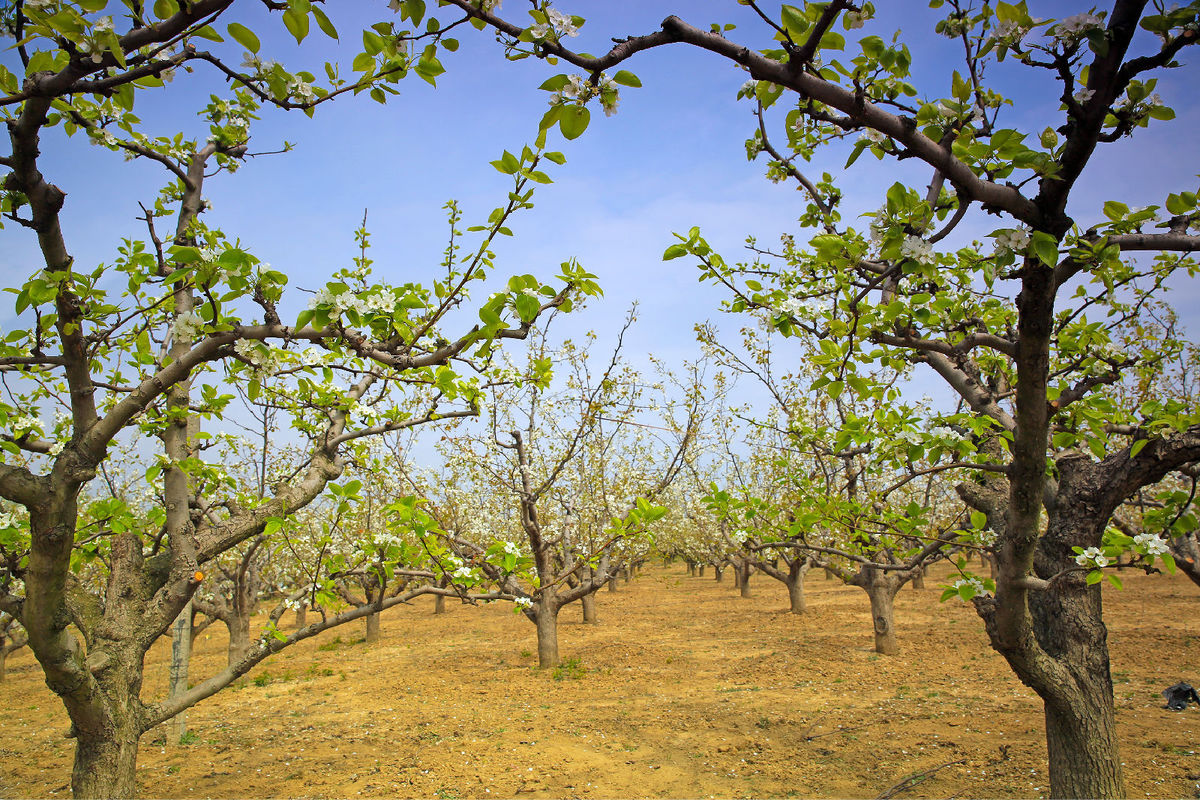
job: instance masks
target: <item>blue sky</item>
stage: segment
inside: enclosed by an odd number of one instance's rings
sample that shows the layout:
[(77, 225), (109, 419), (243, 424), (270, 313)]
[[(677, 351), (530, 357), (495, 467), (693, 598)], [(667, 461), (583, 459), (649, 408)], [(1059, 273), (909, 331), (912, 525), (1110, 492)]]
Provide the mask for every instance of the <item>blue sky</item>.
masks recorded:
[[(612, 332), (632, 300), (640, 301), (641, 320), (629, 339), (630, 354), (653, 352), (671, 362), (698, 355), (692, 324), (711, 318), (732, 335), (742, 323), (719, 313), (720, 291), (696, 283), (693, 265), (659, 260), (674, 232), (698, 225), (726, 258), (737, 259), (748, 234), (773, 243), (781, 232), (794, 232), (805, 199), (792, 188), (764, 180), (762, 162), (747, 163), (743, 142), (754, 126), (749, 103), (734, 101), (745, 74), (717, 57), (680, 45), (640, 55), (627, 66), (641, 76), (643, 89), (623, 89), (619, 114), (607, 119), (596, 109), (590, 130), (578, 141), (556, 143), (569, 159), (536, 194), (537, 208), (514, 220), (515, 239), (500, 242), (497, 274), (557, 272), (557, 264), (574, 256), (599, 277), (607, 294), (564, 328)], [(503, 201), (509, 182), (487, 163), (531, 140), (549, 95), (535, 88), (558, 69), (534, 60), (506, 63), (491, 37), (464, 28), (459, 52), (441, 56), (447, 69), (435, 90), (413, 76), (387, 106), (348, 96), (318, 111), (315, 119), (264, 109), (251, 149), (272, 151), (285, 139), (298, 145), (291, 154), (254, 159), (235, 175), (212, 178), (205, 192), (215, 205), (208, 222), (291, 276), (292, 286), (314, 288), (356, 254), (353, 233), (367, 208), (377, 275), (395, 282), (433, 275), (445, 241), (444, 201), (457, 198), (470, 225)], [(111, 260), (122, 237), (143, 237), (135, 217), (164, 179), (160, 166), (131, 162), (80, 140), (65, 142), (56, 129), (44, 141), (43, 172), (68, 193), (64, 222), (70, 248), (85, 268)], [(1194, 57), (1191, 64), (1162, 76), (1158, 89), (1180, 118), (1105, 149), (1080, 184), (1071, 212), (1088, 221), (1105, 199), (1118, 198), (1133, 205), (1160, 203), (1168, 191), (1195, 190), (1200, 110), (1188, 105), (1200, 76)], [(730, 37), (753, 47), (769, 46), (764, 25), (732, 0), (563, 0), (556, 7), (589, 19), (580, 37), (569, 44), (595, 54), (607, 49), (611, 38), (652, 31), (669, 12), (696, 24), (736, 22)], [(350, 62), (363, 24), (390, 15), (383, 2), (327, 3), (342, 40), (337, 44), (315, 30), (300, 49), (257, 3), (246, 3), (243, 20), (263, 37), (263, 55), (320, 74), (323, 60)], [(900, 27), (915, 56), (915, 85), (929, 97), (947, 96), (955, 50), (931, 32), (934, 18), (920, 1), (878, 2), (881, 18), (862, 32), (887, 36)], [(168, 92), (142, 93), (137, 110), (150, 134), (183, 132), (203, 139), (207, 131), (194, 112), (223, 84), (202, 64), (193, 75), (179, 74)], [(1006, 124), (1035, 132), (1061, 124), (1056, 85), (1025, 68), (1007, 63), (992, 73), (1000, 90), (1019, 99)], [(924, 186), (929, 174), (913, 165), (875, 162), (868, 155), (843, 176), (846, 210), (876, 209), (887, 185), (907, 177)], [(0, 257), (7, 285), (15, 285), (38, 267), (32, 234), (10, 224), (0, 235)], [(1175, 299), (1193, 335), (1200, 327), (1200, 292), (1193, 281), (1179, 283)], [(1033, 15), (1052, 18), (1087, 9), (1086, 5), (1032, 0)], [(1002, 225), (993, 219), (974, 218), (967, 231), (979, 235)], [(844, 151), (811, 168), (840, 174)], [(210, 47), (238, 63), (242, 49), (231, 43)], [(511, 18), (524, 14), (526, 3), (508, 0), (501, 11)]]

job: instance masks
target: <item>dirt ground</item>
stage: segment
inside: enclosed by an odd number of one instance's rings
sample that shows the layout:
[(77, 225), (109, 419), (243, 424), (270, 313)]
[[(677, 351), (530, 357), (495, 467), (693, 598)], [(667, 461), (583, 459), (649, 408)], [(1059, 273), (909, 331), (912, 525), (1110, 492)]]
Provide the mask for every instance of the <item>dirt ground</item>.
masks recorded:
[[(583, 625), (578, 605), (563, 610), (559, 637), (566, 666), (555, 671), (536, 670), (535, 627), (503, 606), (470, 607), (447, 602), (447, 613), (435, 617), (431, 598), (384, 613), (382, 641), (370, 647), (361, 642), (362, 622), (323, 635), (274, 657), (239, 683), (189, 711), (186, 743), (166, 743), (160, 730), (143, 737), (138, 768), (142, 797), (878, 797), (912, 776), (915, 784), (896, 793), (903, 797), (1039, 797), (1048, 793), (1040, 702), (989, 648), (973, 610), (957, 600), (938, 603), (941, 569), (935, 568), (924, 591), (905, 588), (896, 602), (901, 655), (886, 657), (873, 654), (867, 598), (862, 591), (810, 574), (808, 615), (786, 614), (786, 588), (762, 574), (753, 577), (753, 598), (739, 598), (729, 573), (722, 584), (675, 566), (650, 568), (618, 591), (598, 594), (600, 625)], [(1130, 797), (1200, 797), (1200, 709), (1165, 711), (1160, 690), (1182, 679), (1200, 686), (1200, 590), (1183, 578), (1128, 575), (1124, 592), (1105, 587), (1122, 754)], [(0, 685), (0, 797), (68, 796), (72, 747), (61, 703), (48, 692), (29, 651), (11, 656), (8, 681)], [(192, 665), (193, 681), (219, 667), (224, 657), (224, 629), (201, 635)], [(145, 697), (158, 697), (166, 688), (168, 642), (148, 656)]]

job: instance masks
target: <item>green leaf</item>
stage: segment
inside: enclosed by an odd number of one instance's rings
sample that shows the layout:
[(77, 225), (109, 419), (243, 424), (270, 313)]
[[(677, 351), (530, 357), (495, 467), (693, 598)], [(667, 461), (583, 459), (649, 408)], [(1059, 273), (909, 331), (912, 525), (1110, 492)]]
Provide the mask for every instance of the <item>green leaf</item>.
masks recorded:
[(559, 122), (560, 129), (564, 137), (569, 140), (575, 139), (582, 135), (586, 130), (590, 121), (590, 113), (587, 107), (571, 105), (561, 107)]
[(973, 510), (970, 516), (972, 527), (978, 530), (984, 530), (987, 525), (987, 515), (983, 512), (977, 510)]
[(662, 258), (663, 261), (672, 260), (687, 255), (688, 251), (685, 245), (681, 244), (675, 244), (668, 247), (665, 251)]
[(196, 30), (193, 35), (215, 42), (223, 42), (225, 39), (210, 26), (205, 26)]
[(619, 70), (613, 77), (614, 82), (620, 85), (636, 88), (640, 88), (642, 84), (639, 78), (634, 74), (626, 70)]
[(295, 38), (297, 43), (301, 43), (308, 33), (310, 25), (309, 18), (307, 13), (300, 13), (297, 8), (293, 7), (284, 12), (283, 17), (284, 24), (286, 28)]
[(1102, 572), (1098, 570), (1093, 570), (1087, 574), (1086, 581), (1087, 585), (1094, 585), (1100, 582), (1104, 577)]
[(1057, 265), (1058, 259), (1058, 248), (1057, 241), (1050, 234), (1040, 231), (1034, 231), (1032, 235), (1032, 245), (1035, 254), (1045, 265), (1053, 267)]
[(329, 37), (335, 40), (339, 39), (337, 31), (335, 27), (324, 12), (318, 6), (313, 6), (309, 9), (317, 22), (319, 28)]
[(234, 22), (229, 24), (227, 28), (229, 34), (233, 39), (244, 47), (250, 52), (255, 54), (259, 52), (261, 45), (260, 41), (256, 35), (248, 28), (238, 23)]
[(166, 19), (179, 12), (179, 6), (177, 0), (155, 0), (153, 7), (153, 14), (159, 19)]
[(1130, 448), (1130, 457), (1136, 457), (1149, 441), (1148, 439), (1137, 439)]
[(497, 170), (504, 174), (514, 174), (520, 170), (520, 163), (516, 157), (510, 151), (505, 150), (501, 159), (490, 162)]

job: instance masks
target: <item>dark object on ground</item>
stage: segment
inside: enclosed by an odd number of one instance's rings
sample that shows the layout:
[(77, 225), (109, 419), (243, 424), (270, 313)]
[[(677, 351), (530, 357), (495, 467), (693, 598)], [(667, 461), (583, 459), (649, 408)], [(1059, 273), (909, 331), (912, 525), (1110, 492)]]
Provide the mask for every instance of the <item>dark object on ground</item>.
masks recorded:
[(1167, 701), (1166, 708), (1177, 711), (1184, 710), (1188, 707), (1189, 702), (1194, 702), (1200, 706), (1200, 697), (1195, 689), (1189, 684), (1181, 682), (1170, 687), (1162, 692)]

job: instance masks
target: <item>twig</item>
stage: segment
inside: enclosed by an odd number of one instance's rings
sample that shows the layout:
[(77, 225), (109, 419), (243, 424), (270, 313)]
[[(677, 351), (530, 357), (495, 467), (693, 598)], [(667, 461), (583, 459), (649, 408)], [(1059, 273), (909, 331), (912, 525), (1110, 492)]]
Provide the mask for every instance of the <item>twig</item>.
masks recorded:
[(912, 774), (879, 795), (875, 800), (887, 800), (918, 785), (940, 770), (950, 766), (965, 763), (965, 758), (945, 763), (922, 772)]

